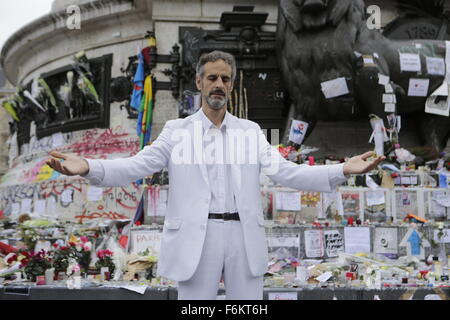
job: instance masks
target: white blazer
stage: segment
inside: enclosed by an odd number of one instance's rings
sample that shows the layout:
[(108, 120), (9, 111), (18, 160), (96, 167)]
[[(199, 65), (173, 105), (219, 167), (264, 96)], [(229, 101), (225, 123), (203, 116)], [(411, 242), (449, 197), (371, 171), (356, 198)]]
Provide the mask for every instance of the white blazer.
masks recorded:
[[(164, 168), (168, 168), (169, 178), (169, 192), (158, 267), (158, 274), (174, 281), (186, 281), (192, 277), (199, 262), (205, 236), (211, 196), (205, 161), (201, 161), (204, 152), (195, 144), (202, 128), (199, 111), (187, 118), (171, 120), (167, 122), (158, 138), (151, 144), (132, 157), (110, 160), (97, 160), (87, 159), (90, 169), (86, 177), (92, 185), (103, 187), (123, 186), (159, 171)], [(263, 173), (279, 184), (299, 190), (318, 191), (331, 191), (346, 180), (343, 171), (343, 164), (318, 166), (298, 165), (284, 159), (267, 141), (258, 124), (228, 114), (229, 118), (227, 134), (232, 131), (248, 135), (257, 139), (236, 149), (238, 154), (244, 154), (247, 160), (252, 159), (250, 153), (256, 150), (256, 161), (236, 161), (231, 166), (232, 182), (236, 197), (236, 202), (243, 230), (245, 244), (250, 270), (254, 276), (261, 276), (267, 271), (268, 256), (260, 186), (260, 174)], [(180, 163), (179, 154), (192, 157), (194, 163)]]

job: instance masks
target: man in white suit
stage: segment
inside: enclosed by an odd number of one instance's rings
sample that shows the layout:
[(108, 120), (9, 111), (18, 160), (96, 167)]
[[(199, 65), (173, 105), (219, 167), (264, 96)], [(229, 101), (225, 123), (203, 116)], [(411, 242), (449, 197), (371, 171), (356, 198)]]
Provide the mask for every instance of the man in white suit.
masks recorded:
[(260, 173), (265, 174), (279, 184), (299, 190), (330, 191), (345, 181), (347, 174), (366, 172), (376, 167), (385, 157), (379, 157), (369, 161), (372, 151), (352, 158), (344, 164), (320, 166), (298, 165), (284, 159), (267, 141), (258, 124), (251, 121), (237, 118), (226, 111), (227, 105), (236, 75), (235, 59), (232, 55), (217, 50), (201, 56), (197, 66), (196, 85), (202, 95), (201, 110), (186, 118), (168, 121), (157, 139), (133, 157), (110, 160), (98, 160), (86, 159), (53, 151), (47, 162), (52, 168), (66, 175), (82, 175), (93, 185), (106, 187), (127, 185), (131, 182), (159, 171), (168, 167), (170, 187), (157, 274), (178, 282), (178, 299), (215, 299), (221, 277), (225, 280), (226, 299), (263, 299), (263, 276), (267, 269), (268, 261), (264, 222), (260, 193)]

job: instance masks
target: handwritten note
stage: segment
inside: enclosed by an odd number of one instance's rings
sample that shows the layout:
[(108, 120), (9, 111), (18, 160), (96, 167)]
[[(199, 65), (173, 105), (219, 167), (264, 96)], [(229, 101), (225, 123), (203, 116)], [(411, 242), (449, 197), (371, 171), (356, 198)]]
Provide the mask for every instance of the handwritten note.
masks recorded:
[(420, 72), (421, 70), (421, 63), (420, 56), (417, 54), (404, 53), (400, 53), (400, 67), (402, 72)]
[(39, 216), (47, 214), (46, 213), (46, 201), (42, 199), (41, 199), (34, 201), (34, 214)]
[(152, 251), (158, 256), (160, 251), (161, 242), (162, 236), (162, 232), (155, 230), (131, 230), (130, 235), (130, 253), (138, 253), (144, 251), (148, 248)]
[(304, 234), (305, 238), (305, 246), (306, 256), (310, 258), (315, 258), (322, 257), (324, 254), (323, 241), (323, 231), (319, 230), (306, 230)]
[(428, 74), (433, 75), (437, 75), (444, 76), (446, 72), (445, 62), (443, 58), (433, 57), (426, 57), (426, 59)]
[(325, 243), (326, 253), (328, 257), (336, 257), (338, 256), (340, 252), (344, 252), (344, 240), (338, 230), (328, 230), (324, 232)]
[(64, 203), (72, 203), (73, 201), (73, 190), (71, 189), (66, 189), (62, 192), (61, 197), (61, 201)]
[(346, 79), (343, 77), (323, 82), (321, 84), (322, 91), (325, 97), (325, 98), (329, 99), (340, 96), (345, 95), (350, 93), (347, 84)]
[(276, 192), (276, 206), (277, 210), (296, 211), (300, 211), (301, 209), (301, 193), (299, 192)]
[(366, 227), (344, 227), (345, 247), (345, 252), (350, 254), (361, 253), (370, 253), (371, 249), (370, 244), (370, 228)]
[(32, 199), (23, 199), (21, 202), (21, 213), (31, 213), (31, 211)]

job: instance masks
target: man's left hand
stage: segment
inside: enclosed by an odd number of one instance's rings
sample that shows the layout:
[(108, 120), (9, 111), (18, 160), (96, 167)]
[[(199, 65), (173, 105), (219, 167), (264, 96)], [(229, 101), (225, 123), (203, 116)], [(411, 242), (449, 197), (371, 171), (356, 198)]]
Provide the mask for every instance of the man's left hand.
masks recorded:
[(367, 160), (369, 157), (374, 156), (374, 152), (370, 151), (361, 155), (355, 156), (349, 159), (344, 165), (344, 175), (352, 174), (356, 174), (365, 173), (370, 171), (376, 167), (383, 161), (387, 158), (384, 156), (380, 156), (370, 161)]

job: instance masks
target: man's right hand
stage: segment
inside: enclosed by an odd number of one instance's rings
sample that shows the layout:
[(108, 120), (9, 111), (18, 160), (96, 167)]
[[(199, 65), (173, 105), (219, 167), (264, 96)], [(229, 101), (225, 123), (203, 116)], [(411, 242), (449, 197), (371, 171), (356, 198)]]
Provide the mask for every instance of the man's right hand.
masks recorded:
[[(86, 175), (89, 171), (89, 167), (88, 163), (85, 159), (72, 155), (64, 154), (56, 151), (52, 151), (49, 153), (52, 157), (46, 161), (47, 165), (48, 165), (55, 170), (65, 175), (69, 176), (80, 175)], [(59, 160), (63, 159), (64, 161)]]

